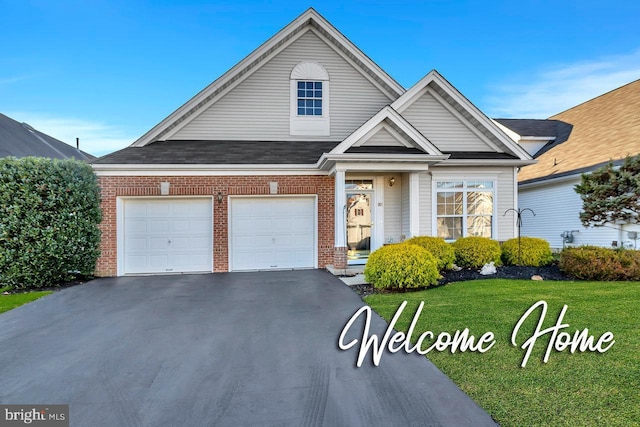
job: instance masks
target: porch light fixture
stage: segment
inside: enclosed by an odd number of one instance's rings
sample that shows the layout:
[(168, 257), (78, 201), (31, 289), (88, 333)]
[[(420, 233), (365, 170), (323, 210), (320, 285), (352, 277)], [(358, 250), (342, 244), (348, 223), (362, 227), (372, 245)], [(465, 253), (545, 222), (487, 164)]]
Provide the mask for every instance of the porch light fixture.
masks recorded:
[(392, 187), (393, 187), (393, 186), (395, 183), (395, 177), (391, 177), (389, 180), (389, 186)]
[(218, 192), (217, 195), (217, 199), (218, 203), (220, 203), (221, 204), (223, 200), (223, 196), (221, 192)]

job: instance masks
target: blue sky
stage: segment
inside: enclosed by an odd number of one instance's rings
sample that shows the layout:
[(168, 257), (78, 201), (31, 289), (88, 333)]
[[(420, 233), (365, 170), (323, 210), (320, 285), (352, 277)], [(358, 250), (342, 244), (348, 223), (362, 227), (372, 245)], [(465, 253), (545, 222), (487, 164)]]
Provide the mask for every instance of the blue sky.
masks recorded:
[(71, 144), (79, 136), (83, 150), (99, 156), (128, 145), (252, 51), (311, 5), (401, 84), (408, 88), (434, 67), (490, 117), (545, 118), (640, 77), (640, 2), (634, 1), (370, 1), (348, 2), (344, 1), (302, 2), (293, 0), (220, 2), (202, 1), (0, 0), (0, 112)]

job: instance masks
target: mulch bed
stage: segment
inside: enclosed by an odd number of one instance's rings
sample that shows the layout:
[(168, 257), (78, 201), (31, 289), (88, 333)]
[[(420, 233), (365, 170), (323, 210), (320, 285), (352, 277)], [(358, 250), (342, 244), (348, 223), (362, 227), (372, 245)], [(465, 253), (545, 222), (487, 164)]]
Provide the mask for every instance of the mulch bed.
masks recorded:
[[(545, 280), (553, 280), (558, 281), (575, 280), (562, 273), (556, 263), (545, 267), (529, 267), (507, 266), (497, 267), (497, 273), (492, 275), (481, 275), (478, 269), (474, 269), (466, 268), (459, 271), (447, 271), (442, 273), (443, 278), (439, 280), (437, 286), (441, 286), (450, 283), (470, 280), (493, 279), (521, 279), (530, 280), (532, 276), (537, 275), (541, 276)], [(386, 292), (373, 288), (373, 285), (365, 284), (351, 286), (352, 289), (362, 297), (373, 294)], [(394, 290), (395, 293), (404, 291), (409, 292), (421, 290), (422, 289), (411, 289), (409, 290)]]

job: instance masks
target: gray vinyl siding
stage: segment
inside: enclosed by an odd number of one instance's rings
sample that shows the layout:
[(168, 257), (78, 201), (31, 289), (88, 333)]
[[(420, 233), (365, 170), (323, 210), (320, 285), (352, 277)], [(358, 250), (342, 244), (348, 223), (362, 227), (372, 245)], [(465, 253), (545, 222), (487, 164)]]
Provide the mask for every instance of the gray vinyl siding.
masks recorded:
[(561, 234), (564, 230), (580, 230), (574, 234), (574, 245), (593, 245), (609, 247), (614, 240), (619, 242), (621, 237), (617, 229), (608, 227), (588, 228), (583, 227), (579, 218), (579, 214), (582, 208), (582, 202), (579, 195), (574, 191), (574, 186), (579, 183), (579, 177), (571, 181), (546, 185), (529, 189), (520, 189), (519, 194), (519, 208), (531, 208), (536, 213), (535, 217), (527, 212), (523, 216), (522, 235), (542, 238), (548, 241), (552, 248), (563, 248)]
[(498, 176), (497, 185), (497, 191), (494, 197), (497, 197), (497, 203), (496, 212), (494, 212), (494, 221), (497, 221), (497, 240), (504, 241), (516, 237), (515, 228), (516, 217), (510, 213), (505, 213), (508, 209), (517, 207), (517, 201), (515, 197), (514, 178), (515, 169), (512, 166), (507, 168), (495, 168), (501, 172)]
[(402, 198), (401, 203), (402, 211), (401, 209), (402, 217), (402, 235), (406, 238), (410, 238), (410, 193), (409, 174), (402, 174)]
[[(402, 199), (402, 189), (403, 181), (401, 175), (385, 175), (383, 181), (385, 183), (384, 194), (384, 243), (391, 242), (397, 242), (401, 241), (402, 229), (402, 215), (401, 211)], [(393, 187), (389, 187), (387, 183), (392, 176), (396, 179), (395, 183)]]
[[(267, 62), (260, 68), (177, 132), (171, 139), (226, 140), (299, 140), (303, 139), (342, 140), (383, 107), (392, 101), (312, 31), (308, 31)], [(327, 137), (312, 137), (290, 136), (290, 74), (295, 65), (304, 61), (317, 62), (324, 66), (329, 74), (331, 135)]]
[(381, 129), (363, 144), (363, 146), (404, 146), (400, 142), (385, 129)]
[(422, 96), (406, 109), (402, 114), (406, 119), (424, 135), (438, 148), (443, 152), (462, 151), (495, 151), (484, 142), (463, 123), (430, 94), (425, 92)]

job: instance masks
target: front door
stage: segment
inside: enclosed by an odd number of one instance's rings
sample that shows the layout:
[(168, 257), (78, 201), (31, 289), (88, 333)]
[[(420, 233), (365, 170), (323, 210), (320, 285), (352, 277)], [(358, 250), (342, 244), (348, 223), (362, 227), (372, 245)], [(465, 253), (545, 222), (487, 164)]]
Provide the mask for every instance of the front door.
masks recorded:
[(347, 240), (347, 256), (349, 264), (365, 264), (372, 247), (372, 227), (374, 223), (372, 212), (373, 194), (373, 180), (346, 180), (346, 218)]

